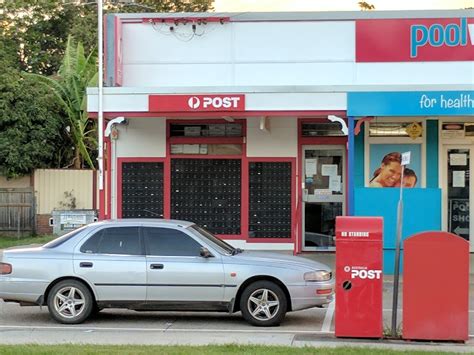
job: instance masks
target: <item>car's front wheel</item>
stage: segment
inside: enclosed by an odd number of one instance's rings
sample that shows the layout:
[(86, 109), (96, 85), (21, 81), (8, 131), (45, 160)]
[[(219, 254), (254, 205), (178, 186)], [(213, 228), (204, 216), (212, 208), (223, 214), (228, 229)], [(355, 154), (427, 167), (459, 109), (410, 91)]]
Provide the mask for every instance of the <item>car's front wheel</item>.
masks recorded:
[(65, 280), (56, 284), (49, 293), (47, 302), (49, 311), (52, 318), (61, 323), (68, 324), (77, 324), (81, 323), (87, 319), (93, 310), (94, 301), (90, 291), (83, 283), (75, 280)]
[(243, 292), (240, 301), (240, 307), (242, 314), (246, 321), (253, 325), (260, 326), (278, 326), (284, 318), (287, 310), (287, 299), (285, 294), (281, 288), (276, 284), (274, 282), (262, 280), (250, 284)]

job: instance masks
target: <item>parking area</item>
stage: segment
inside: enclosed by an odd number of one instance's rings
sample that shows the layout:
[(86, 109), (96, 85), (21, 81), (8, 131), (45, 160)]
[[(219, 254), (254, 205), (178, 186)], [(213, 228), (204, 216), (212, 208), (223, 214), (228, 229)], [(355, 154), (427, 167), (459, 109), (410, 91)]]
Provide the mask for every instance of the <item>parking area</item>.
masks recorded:
[[(223, 313), (145, 312), (122, 310), (104, 310), (96, 317), (83, 324), (75, 326), (60, 325), (50, 318), (46, 307), (21, 307), (16, 304), (0, 302), (0, 343), (61, 343), (65, 342), (115, 344), (127, 343), (146, 344), (179, 344), (236, 343), (273, 344), (287, 345), (299, 340), (317, 342), (334, 340), (334, 303), (324, 309), (316, 308), (287, 314), (281, 326), (274, 328), (256, 328), (247, 324), (239, 313), (231, 315)], [(385, 277), (383, 291), (384, 327), (388, 333), (390, 328), (393, 281), (392, 277)], [(469, 324), (470, 343), (474, 342), (474, 298), (470, 297)], [(333, 255), (324, 255), (317, 257), (333, 267)], [(402, 323), (402, 313), (401, 315), (403, 283), (401, 283), (398, 319)], [(470, 285), (470, 294), (474, 293), (474, 274), (471, 274)]]

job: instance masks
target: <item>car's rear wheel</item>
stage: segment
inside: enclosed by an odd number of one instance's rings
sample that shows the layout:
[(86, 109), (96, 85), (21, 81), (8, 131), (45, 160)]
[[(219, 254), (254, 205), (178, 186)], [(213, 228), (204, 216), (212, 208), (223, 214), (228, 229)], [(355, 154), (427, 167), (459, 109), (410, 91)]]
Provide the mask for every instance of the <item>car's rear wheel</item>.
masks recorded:
[(53, 286), (48, 296), (48, 307), (51, 317), (60, 323), (69, 324), (77, 324), (81, 323), (87, 319), (93, 310), (94, 301), (90, 291), (83, 283), (75, 280), (64, 280)]
[(278, 326), (284, 318), (287, 310), (287, 297), (281, 288), (273, 282), (264, 280), (251, 283), (243, 292), (240, 301), (240, 307), (242, 314), (246, 321), (253, 325), (260, 326)]

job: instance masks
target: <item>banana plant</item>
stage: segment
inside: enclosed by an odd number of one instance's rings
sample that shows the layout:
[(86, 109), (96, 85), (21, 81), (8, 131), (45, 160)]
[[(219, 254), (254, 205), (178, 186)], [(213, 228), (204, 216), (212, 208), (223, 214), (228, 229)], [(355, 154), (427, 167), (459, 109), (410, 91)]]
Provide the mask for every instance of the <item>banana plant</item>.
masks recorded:
[(86, 88), (89, 86), (96, 86), (98, 77), (97, 70), (97, 58), (93, 50), (86, 56), (82, 42), (77, 42), (69, 35), (67, 42), (65, 52), (59, 69), (56, 76), (47, 76), (36, 74), (27, 73), (26, 75), (30, 76), (50, 89), (64, 109), (66, 116), (69, 135), (75, 149), (73, 161), (71, 165), (78, 169), (85, 168), (95, 168), (95, 165), (91, 157), (91, 153), (97, 148), (97, 141), (96, 126), (95, 122), (89, 119), (86, 109)]

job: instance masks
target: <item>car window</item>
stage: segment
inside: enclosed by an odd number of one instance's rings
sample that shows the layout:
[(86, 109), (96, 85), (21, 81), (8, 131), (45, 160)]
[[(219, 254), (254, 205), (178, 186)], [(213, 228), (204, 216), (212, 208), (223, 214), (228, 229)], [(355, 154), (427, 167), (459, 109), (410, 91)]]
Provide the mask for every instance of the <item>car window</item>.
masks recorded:
[(66, 242), (74, 237), (83, 231), (88, 226), (84, 226), (80, 228), (72, 231), (49, 242), (42, 246), (45, 248), (54, 248)]
[(85, 253), (114, 254), (127, 255), (142, 255), (142, 248), (141, 246), (138, 227), (113, 227), (104, 229), (96, 233), (87, 240), (82, 246), (80, 250)]
[(103, 235), (105, 230), (103, 229), (94, 234), (89, 238), (87, 240), (81, 247), (80, 250), (83, 253), (98, 253), (98, 249), (100, 241)]
[(190, 236), (178, 230), (167, 228), (162, 228), (144, 227), (144, 234), (147, 247), (147, 255), (168, 256), (199, 256), (201, 245)]

